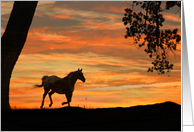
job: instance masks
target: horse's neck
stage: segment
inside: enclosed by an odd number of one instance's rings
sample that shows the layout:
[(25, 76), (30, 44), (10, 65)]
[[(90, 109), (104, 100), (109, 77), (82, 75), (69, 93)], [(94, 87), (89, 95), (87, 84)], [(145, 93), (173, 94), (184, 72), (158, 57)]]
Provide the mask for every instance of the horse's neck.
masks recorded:
[(77, 79), (76, 75), (72, 75), (70, 81), (71, 79), (71, 85), (73, 85), (74, 86), (77, 80)]
[(62, 79), (65, 81), (70, 82), (70, 85), (73, 86), (74, 86), (77, 80), (77, 78), (75, 74), (72, 74), (68, 75)]

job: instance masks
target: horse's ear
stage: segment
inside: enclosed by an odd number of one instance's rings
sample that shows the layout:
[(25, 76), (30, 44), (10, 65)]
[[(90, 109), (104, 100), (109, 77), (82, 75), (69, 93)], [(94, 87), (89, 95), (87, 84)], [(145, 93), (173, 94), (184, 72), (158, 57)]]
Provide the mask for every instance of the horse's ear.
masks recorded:
[(78, 71), (81, 71), (79, 69), (78, 67)]
[(82, 70), (83, 69), (79, 70), (82, 71)]

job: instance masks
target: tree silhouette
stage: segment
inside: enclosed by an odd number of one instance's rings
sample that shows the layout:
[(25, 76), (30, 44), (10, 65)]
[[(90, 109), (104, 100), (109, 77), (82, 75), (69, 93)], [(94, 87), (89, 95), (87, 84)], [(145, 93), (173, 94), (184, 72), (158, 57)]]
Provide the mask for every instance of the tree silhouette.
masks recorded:
[(8, 23), (4, 33), (1, 39), (1, 106), (2, 110), (11, 109), (9, 102), (9, 87), (12, 71), (19, 56), (22, 50), (26, 40), (29, 28), (31, 24), (34, 14), (37, 5), (37, 1), (15, 1), (14, 4)]
[[(162, 14), (163, 10), (168, 10), (172, 7), (176, 6), (181, 7), (181, 1), (169, 1), (165, 2), (165, 8), (161, 7), (162, 2), (160, 1), (148, 1), (144, 2), (138, 1), (134, 1), (132, 5), (132, 8), (134, 5), (139, 6), (143, 9), (145, 13), (139, 12), (133, 12), (133, 9), (129, 8), (127, 8), (126, 7), (124, 16), (122, 20), (125, 23), (123, 24), (130, 27), (126, 27), (127, 31), (126, 32), (125, 38), (132, 37), (137, 45), (140, 47), (147, 45), (146, 49), (144, 51), (148, 54), (150, 58), (154, 58), (154, 61), (152, 62), (153, 66), (147, 70), (149, 71), (147, 72), (153, 72), (154, 70), (158, 72), (158, 74), (163, 74), (166, 72), (170, 72), (174, 65), (169, 63), (168, 56), (168, 50), (170, 50), (174, 53), (173, 51), (176, 50), (177, 45), (181, 40), (181, 36), (177, 34), (178, 30), (178, 29), (169, 30), (171, 29), (162, 30), (160, 29), (163, 25), (163, 23), (165, 20)], [(142, 41), (141, 37), (144, 37), (144, 40)]]

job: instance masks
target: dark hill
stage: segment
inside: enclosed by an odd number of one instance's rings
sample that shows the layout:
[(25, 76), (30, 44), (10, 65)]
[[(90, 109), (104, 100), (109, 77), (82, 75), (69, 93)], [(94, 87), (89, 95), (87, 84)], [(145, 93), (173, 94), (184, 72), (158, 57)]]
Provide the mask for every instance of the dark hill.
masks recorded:
[(49, 131), (56, 130), (68, 131), (72, 130), (74, 131), (78, 130), (87, 131), (87, 130), (94, 131), (106, 130), (111, 131), (123, 131), (121, 130), (130, 131), (181, 131), (181, 106), (175, 103), (171, 102), (166, 102), (162, 103), (152, 105), (137, 106), (125, 108), (120, 107), (116, 108), (88, 109), (84, 109), (79, 107), (65, 107), (57, 109), (33, 109), (19, 110), (1, 111), (1, 130), (8, 130), (10, 131), (15, 130), (20, 131), (24, 130), (27, 131), (31, 130), (36, 131), (34, 130), (42, 131), (40, 130)]

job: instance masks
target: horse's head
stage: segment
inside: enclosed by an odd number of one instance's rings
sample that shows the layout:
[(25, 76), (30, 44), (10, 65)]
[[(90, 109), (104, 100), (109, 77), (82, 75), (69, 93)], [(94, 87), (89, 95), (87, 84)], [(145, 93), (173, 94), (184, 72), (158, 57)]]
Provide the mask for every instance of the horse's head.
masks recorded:
[(78, 80), (79, 78), (82, 82), (86, 82), (84, 81), (86, 80), (82, 72), (82, 68), (80, 71), (78, 67), (77, 76), (78, 74)]

